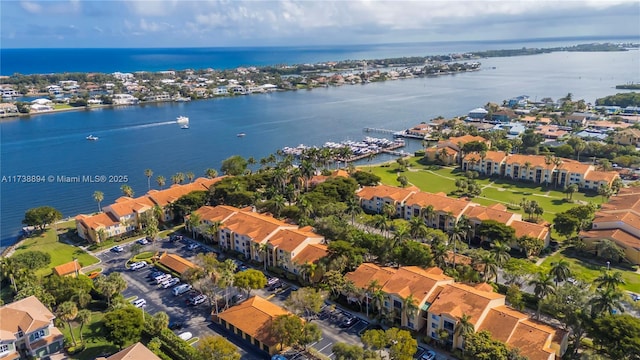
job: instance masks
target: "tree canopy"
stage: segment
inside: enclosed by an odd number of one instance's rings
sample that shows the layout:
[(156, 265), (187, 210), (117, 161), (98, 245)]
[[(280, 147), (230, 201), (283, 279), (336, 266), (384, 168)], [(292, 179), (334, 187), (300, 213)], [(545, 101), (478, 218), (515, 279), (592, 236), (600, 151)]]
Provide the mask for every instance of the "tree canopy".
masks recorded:
[(104, 325), (107, 331), (106, 334), (107, 339), (116, 345), (121, 349), (128, 343), (136, 341), (140, 338), (144, 324), (142, 310), (131, 306), (127, 306), (122, 308), (114, 310), (106, 314), (104, 318)]
[(55, 222), (62, 219), (62, 214), (56, 209), (50, 206), (43, 206), (29, 209), (25, 212), (25, 216), (22, 223), (28, 226), (32, 226), (37, 229), (44, 230), (46, 226)]

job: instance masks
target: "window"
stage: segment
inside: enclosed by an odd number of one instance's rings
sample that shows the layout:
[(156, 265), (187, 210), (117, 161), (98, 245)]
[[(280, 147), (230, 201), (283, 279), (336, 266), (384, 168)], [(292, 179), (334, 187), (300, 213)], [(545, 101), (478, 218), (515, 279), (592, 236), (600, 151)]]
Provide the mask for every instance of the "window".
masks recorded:
[(454, 327), (454, 325), (453, 323), (448, 321), (444, 321), (444, 329), (451, 331), (453, 331)]
[(22, 330), (19, 330), (17, 334), (18, 339), (19, 338), (21, 338), (25, 335), (24, 334)]
[(433, 314), (432, 313), (431, 318), (434, 320), (438, 320), (439, 318), (437, 315)]
[(431, 327), (431, 328), (436, 329), (438, 328), (438, 324), (436, 322), (432, 322)]
[(408, 327), (413, 328), (414, 327), (413, 323), (409, 321), (408, 323)]
[(437, 336), (435, 332), (431, 332), (431, 337), (435, 339), (437, 339)]
[(45, 332), (44, 330), (40, 330), (36, 332), (34, 332), (31, 336), (31, 341), (33, 341), (45, 336)]
[(2, 344), (4, 345), (0, 345), (0, 353), (8, 352), (9, 350), (9, 345), (7, 344)]

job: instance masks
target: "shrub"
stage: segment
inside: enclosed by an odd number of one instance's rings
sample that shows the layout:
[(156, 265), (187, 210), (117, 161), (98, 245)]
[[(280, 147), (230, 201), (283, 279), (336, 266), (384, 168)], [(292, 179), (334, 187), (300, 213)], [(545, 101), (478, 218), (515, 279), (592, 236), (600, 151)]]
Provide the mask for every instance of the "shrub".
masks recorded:
[(50, 264), (51, 258), (50, 254), (40, 251), (28, 251), (14, 255), (12, 258), (19, 267), (27, 269), (37, 269), (45, 267)]

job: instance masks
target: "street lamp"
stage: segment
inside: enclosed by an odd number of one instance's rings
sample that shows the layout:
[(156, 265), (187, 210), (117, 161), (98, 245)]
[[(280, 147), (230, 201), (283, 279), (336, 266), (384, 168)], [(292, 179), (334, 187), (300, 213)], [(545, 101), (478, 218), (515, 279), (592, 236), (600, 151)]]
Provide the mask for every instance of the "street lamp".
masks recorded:
[(607, 266), (607, 270), (610, 270), (610, 261), (608, 261), (606, 262)]

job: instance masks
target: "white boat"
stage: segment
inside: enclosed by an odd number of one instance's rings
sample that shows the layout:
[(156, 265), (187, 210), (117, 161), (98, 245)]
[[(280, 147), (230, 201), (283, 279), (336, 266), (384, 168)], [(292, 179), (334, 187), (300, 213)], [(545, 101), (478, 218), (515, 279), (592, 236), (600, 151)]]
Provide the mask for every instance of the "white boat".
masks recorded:
[(187, 124), (183, 124), (182, 126), (181, 124), (181, 129), (189, 129), (189, 125)]
[(244, 133), (239, 133), (238, 132), (237, 137), (243, 137), (247, 135)]
[(176, 120), (177, 123), (180, 124), (184, 124), (184, 123), (188, 124), (189, 122), (189, 118), (185, 116), (178, 116)]
[(93, 141), (98, 140), (98, 137), (91, 135), (90, 135), (85, 138), (88, 140)]

